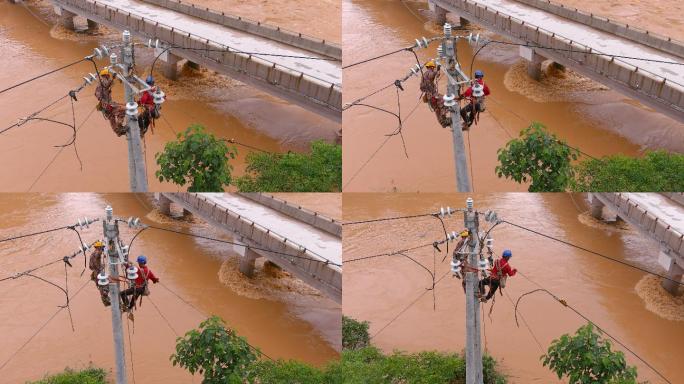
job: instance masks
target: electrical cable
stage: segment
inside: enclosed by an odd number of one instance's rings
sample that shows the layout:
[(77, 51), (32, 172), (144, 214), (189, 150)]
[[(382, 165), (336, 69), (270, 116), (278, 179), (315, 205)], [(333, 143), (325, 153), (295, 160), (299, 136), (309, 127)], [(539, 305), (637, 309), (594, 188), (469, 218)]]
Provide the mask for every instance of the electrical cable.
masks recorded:
[[(177, 297), (180, 301), (184, 303), (193, 309), (198, 313), (204, 318), (208, 318), (208, 316), (192, 304), (180, 296), (179, 294), (172, 290), (162, 282), (158, 283), (172, 294)], [(249, 343), (243, 337), (243, 341), (253, 350), (261, 355), (262, 355), (270, 360), (275, 361), (273, 358), (266, 354)]]
[(149, 225), (148, 228), (160, 230), (192, 237), (201, 238), (207, 240), (215, 241), (219, 242), (243, 247), (246, 249), (258, 250), (265, 251), (270, 253), (282, 255), (288, 257), (303, 259), (313, 261), (324, 264), (329, 264), (340, 267), (343, 265), (334, 262), (320, 255), (316, 255), (325, 260), (321, 260), (309, 257), (299, 255), (295, 255), (283, 252), (276, 251), (266, 248), (257, 247), (238, 243), (226, 240), (219, 239), (195, 234), (187, 233), (171, 229), (153, 226)]
[[(65, 307), (59, 307), (57, 311), (35, 332), (30, 336), (24, 344), (18, 348), (15, 352), (0, 365), (0, 371), (22, 350), (58, 315)], [(84, 283), (71, 298), (70, 300), (73, 301), (83, 289), (91, 281), (87, 280)]]
[(387, 217), (378, 219), (374, 219), (355, 221), (345, 222), (340, 225), (354, 225), (371, 223), (389, 221), (403, 219), (419, 218), (423, 217), (436, 216), (432, 212), (427, 214), (423, 214), (409, 215), (401, 216)]
[(11, 237), (3, 239), (0, 239), (0, 243), (11, 241), (23, 238), (35, 236), (48, 233), (57, 231), (69, 228), (73, 226), (68, 225), (67, 226), (63, 226), (49, 229), (41, 231), (25, 234)]
[[(539, 288), (522, 294), (517, 300), (515, 306), (516, 323), (518, 326), (517, 315), (518, 307), (522, 298), (537, 292), (543, 292), (547, 294), (563, 306), (572, 310), (576, 314), (597, 328), (600, 332), (604, 333), (617, 343), (628, 351), (659, 376), (666, 382), (672, 384), (666, 377), (643, 358), (618, 339), (606, 331), (596, 323), (569, 304), (568, 304), (566, 300), (560, 298), (545, 288)], [(528, 277), (521, 273), (522, 276), (531, 281)]]
[(404, 47), (391, 52), (386, 53), (356, 62), (342, 67), (343, 70), (349, 68), (366, 63), (398, 53), (405, 51), (411, 50), (411, 47)]
[(581, 250), (586, 252), (626, 266), (664, 279), (677, 284), (684, 286), (684, 283), (675, 280), (668, 277), (638, 266), (598, 252), (589, 249), (551, 236), (529, 228), (516, 224), (506, 220), (502, 220), (502, 222), (538, 235), (564, 244)]
[[(419, 301), (429, 290), (425, 290), (415, 299), (411, 302), (394, 317), (386, 324), (379, 330), (377, 332), (370, 336), (370, 340), (376, 337), (394, 322), (409, 309)], [(435, 282), (434, 287), (445, 278), (451, 271), (449, 270), (437, 280)]]
[(34, 77), (30, 79), (26, 80), (2, 90), (0, 90), (0, 94), (1, 94), (18, 87), (39, 79), (41, 78), (60, 71), (90, 59), (86, 58), (79, 59), (79, 60), (55, 69)]
[(411, 251), (429, 246), (434, 246), (434, 242), (431, 242), (405, 249), (403, 249), (387, 253), (383, 253), (366, 256), (354, 258), (353, 259), (345, 260), (344, 263), (350, 263), (365, 260), (381, 257), (389, 256), (393, 256), (400, 253), (405, 252)]

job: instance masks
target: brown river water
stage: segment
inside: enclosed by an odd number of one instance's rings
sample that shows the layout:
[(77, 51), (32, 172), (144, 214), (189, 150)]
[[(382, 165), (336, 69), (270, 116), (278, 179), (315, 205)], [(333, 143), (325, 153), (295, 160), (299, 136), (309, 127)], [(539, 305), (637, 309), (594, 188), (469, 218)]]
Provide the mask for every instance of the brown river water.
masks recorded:
[[(150, 296), (135, 313), (135, 323), (129, 323), (132, 343), (131, 350), (125, 323), (124, 328), (129, 382), (133, 382), (133, 369), (138, 383), (198, 383), (202, 380), (171, 364), (169, 358), (174, 351), (176, 336), (171, 328), (181, 335), (200, 324), (203, 317), (173, 294), (173, 291), (204, 313), (219, 315), (251, 343), (273, 358), (296, 359), (318, 365), (337, 358), (340, 345), (340, 307), (298, 281), (279, 272), (258, 270), (256, 281), (247, 282), (236, 271), (232, 248), (224, 244), (148, 229), (134, 241), (131, 253), (148, 255), (150, 267), (163, 284), (152, 285)], [(63, 370), (66, 366), (80, 368), (92, 363), (109, 370), (114, 368), (110, 310), (102, 305), (94, 284), (89, 281), (89, 269), (82, 277), (83, 259), (79, 256), (68, 271), (69, 292), (73, 295), (87, 280), (87, 286), (70, 302), (75, 332), (71, 328), (68, 313), (63, 310), (0, 371), (1, 383), (20, 383), (41, 378), (44, 374)], [(147, 195), (117, 194), (6, 194), (0, 198), (0, 239), (74, 223), (81, 217), (102, 217), (107, 204), (113, 205), (115, 217), (138, 216), (145, 223), (212, 237), (231, 239), (205, 223), (190, 219), (176, 220), (161, 216), (153, 207), (153, 200)], [(36, 279), (25, 277), (0, 283), (0, 366), (64, 303), (64, 293)], [(54, 260), (78, 250), (78, 239), (71, 231), (64, 230), (0, 244), (0, 279)], [(64, 268), (58, 263), (34, 273), (64, 287)], [(102, 237), (101, 223), (97, 223), (82, 232), (83, 240), (89, 243)], [(135, 231), (126, 227), (121, 229), (123, 239), (129, 242)], [(327, 210), (335, 210), (336, 199), (329, 199)], [(322, 195), (316, 203), (324, 207), (325, 199)], [(155, 305), (168, 321), (163, 320)]]
[[(171, 83), (157, 75), (158, 83), (167, 94), (167, 101), (163, 107), (163, 118), (158, 120), (154, 134), (148, 134), (145, 140), (149, 190), (178, 190), (175, 185), (160, 182), (153, 176), (157, 168), (153, 155), (161, 151), (166, 143), (191, 124), (200, 122), (211, 133), (268, 151), (307, 151), (310, 141), (318, 139), (335, 140), (340, 125), (228, 78), (204, 70), (196, 71), (186, 69), (178, 82)], [(125, 138), (117, 138), (102, 115), (96, 111), (89, 116), (95, 105), (94, 86), (89, 86), (79, 93), (75, 106), (76, 124), (79, 129), (76, 144), (82, 164), (81, 168), (73, 147), (59, 148), (53, 146), (68, 143), (73, 134), (69, 127), (43, 122), (31, 122), (3, 133), (0, 142), (0, 161), (6, 164), (0, 172), (0, 183), (3, 191), (80, 191), (121, 192), (129, 190), (127, 145)], [(91, 53), (93, 48), (102, 43), (112, 44), (120, 39), (120, 32), (104, 29), (96, 36), (67, 32), (53, 25), (56, 19), (50, 7), (41, 2), (26, 6), (0, 1), (0, 64), (4, 69), (0, 75), (0, 88), (4, 88), (74, 61)], [(83, 83), (82, 77), (95, 70), (90, 63), (85, 62), (0, 95), (0, 119), (3, 129), (53, 101)], [(39, 116), (72, 123), (71, 107), (67, 99)], [(153, 53), (147, 49), (137, 49), (137, 64), (140, 72), (148, 73)], [(247, 147), (237, 146), (238, 158), (233, 162), (235, 175), (243, 174)], [(114, 99), (121, 99), (123, 92), (121, 85), (115, 85)], [(304, 23), (299, 21), (286, 25), (292, 30)], [(77, 18), (77, 24), (86, 23), (84, 19)], [(313, 34), (321, 30), (306, 30)]]
[[(496, 358), (512, 383), (558, 383), (557, 377), (541, 364), (539, 358), (553, 340), (565, 333), (573, 333), (584, 323), (580, 317), (542, 292), (528, 296), (520, 302), (519, 310), (542, 347), (540, 348), (521, 321), (520, 328), (516, 327), (512, 303), (521, 295), (538, 287), (536, 283), (551, 291), (628, 346), (661, 372), (673, 383), (684, 382), (681, 362), (684, 357), (684, 303), (658, 304), (672, 301), (643, 273), (502, 223), (492, 231), (495, 250), (499, 255), (505, 248), (513, 250), (511, 265), (522, 272), (509, 279), (503, 297), (497, 293), (490, 319), (491, 300), (484, 308), (482, 327), (483, 348)], [(460, 281), (449, 274), (436, 286), (434, 308), (432, 294), (425, 289), (431, 287), (432, 279), (425, 270), (403, 257), (397, 256), (345, 263), (343, 312), (348, 316), (369, 321), (373, 343), (388, 352), (395, 349), (407, 351), (435, 350), (461, 352), (465, 342), (465, 301)], [(587, 208), (584, 194), (473, 194), (476, 210), (495, 210), (501, 218), (659, 273), (664, 273), (657, 263), (658, 245), (625, 225), (612, 226), (595, 221), (585, 213)], [(427, 217), (348, 226), (344, 227), (344, 260), (404, 249), (445, 238), (438, 219)], [(465, 194), (344, 194), (344, 221), (361, 220), (436, 212), (442, 207), (465, 207)], [(437, 279), (449, 271), (449, 259), (442, 262), (443, 253), (434, 255), (431, 246), (407, 253), (432, 271), (434, 262)], [(640, 381), (664, 382), (632, 355), (625, 351), (628, 364), (637, 366)], [(462, 215), (444, 220), (448, 231), (461, 231), (463, 224)], [(390, 323), (396, 316), (416, 299), (416, 303)]]
[[(487, 111), (481, 115), (479, 124), (465, 134), (465, 144), (473, 174), (474, 191), (520, 191), (528, 188), (512, 181), (497, 178), (494, 169), (498, 162), (497, 151), (531, 121), (539, 121), (562, 139), (593, 156), (615, 154), (638, 155), (645, 149), (665, 149), (684, 152), (684, 126), (616, 92), (605, 89), (602, 85), (584, 80), (570, 72), (549, 77), (539, 84), (527, 78), (525, 66), (515, 65), (520, 61), (517, 47), (489, 46), (480, 52), (475, 63), (476, 69), (482, 69), (492, 94), (488, 99)], [(405, 83), (400, 99), (407, 158), (399, 136), (393, 137), (369, 160), (389, 134), (397, 129), (397, 120), (394, 116), (361, 106), (352, 107), (343, 113), (345, 142), (343, 158), (344, 191), (357, 192), (375, 191), (380, 192), (435, 192), (456, 190), (451, 130), (439, 127), (433, 114), (425, 104), (418, 104), (419, 80), (413, 77)], [(415, 39), (422, 36), (432, 37), (443, 33), (428, 19), (427, 2), (388, 0), (343, 0), (343, 22), (344, 66), (413, 44)], [(411, 53), (401, 53), (346, 69), (344, 73), (344, 101), (349, 103), (405, 76), (416, 61)], [(397, 112), (396, 92), (393, 87), (365, 100), (367, 104)], [(465, 70), (469, 72), (473, 51), (466, 42), (460, 41), (458, 47), (460, 60)], [(416, 51), (422, 62), (436, 55), (436, 46), (434, 42), (429, 48)], [(469, 29), (493, 37), (487, 30), (474, 26)], [(446, 80), (442, 79), (440, 89), (444, 89)], [(407, 117), (417, 105), (411, 117)]]

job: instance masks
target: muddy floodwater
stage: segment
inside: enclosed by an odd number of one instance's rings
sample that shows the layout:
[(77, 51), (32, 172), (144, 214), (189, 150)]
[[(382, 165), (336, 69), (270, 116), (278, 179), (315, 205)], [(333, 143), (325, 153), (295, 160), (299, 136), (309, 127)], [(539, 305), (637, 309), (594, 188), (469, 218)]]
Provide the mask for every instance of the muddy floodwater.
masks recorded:
[[(524, 317), (534, 337), (521, 321), (520, 328), (516, 327), (513, 304), (523, 293), (542, 287), (554, 293), (632, 349), (674, 383), (684, 382), (681, 362), (684, 357), (684, 303), (667, 297), (644, 273), (547, 239), (503, 223), (492, 231), (495, 250), (499, 255), (503, 249), (512, 249), (511, 265), (521, 273), (509, 279), (503, 295), (496, 294), (494, 303), (484, 305), (482, 317), (482, 347), (500, 362), (511, 383), (560, 383), (557, 377), (540, 364), (539, 358), (553, 340), (565, 333), (573, 333), (585, 322), (574, 313), (543, 293), (531, 294), (520, 302), (518, 316)], [(433, 349), (460, 353), (465, 343), (465, 300), (460, 280), (450, 276), (449, 258), (443, 262), (445, 247), (441, 246), (442, 253), (433, 253), (431, 246), (407, 253), (432, 271), (434, 264), (437, 278), (447, 276), (436, 285), (434, 300), (430, 290), (432, 279), (426, 271), (402, 256), (378, 258), (355, 262), (345, 262), (343, 311), (346, 315), (371, 322), (372, 342), (387, 352), (397, 349), (414, 352)], [(656, 262), (659, 246), (625, 224), (607, 225), (588, 217), (585, 195), (508, 193), (495, 195), (473, 194), (476, 210), (495, 210), (499, 217), (512, 222), (662, 274), (663, 270)], [(436, 218), (429, 217), (345, 226), (344, 260), (412, 247), (444, 238), (442, 226)], [(453, 194), (392, 195), (388, 194), (344, 194), (344, 220), (348, 221), (436, 212), (442, 207), (464, 207), (466, 196)], [(625, 352), (627, 362), (638, 367), (639, 382), (662, 383), (661, 379), (622, 347), (615, 347)], [(445, 220), (447, 231), (458, 231), (463, 228), (462, 214)], [(416, 303), (395, 319), (398, 314), (417, 299)]]
[[(474, 191), (511, 191), (526, 190), (527, 186), (496, 177), (494, 170), (498, 163), (497, 151), (532, 121), (540, 122), (562, 139), (593, 156), (617, 154), (637, 156), (645, 150), (664, 149), (680, 152), (684, 151), (684, 125), (654, 111), (602, 85), (582, 78), (571, 71), (552, 74), (540, 83), (532, 81), (527, 75), (525, 65), (521, 65), (517, 46), (490, 45), (479, 53), (472, 70), (481, 69), (492, 93), (487, 102), (487, 111), (480, 116), (480, 121), (464, 136)], [(400, 136), (386, 137), (397, 130), (398, 121), (395, 116), (362, 106), (356, 106), (344, 111), (343, 191), (406, 192), (453, 191), (456, 187), (451, 130), (442, 128), (426, 105), (419, 102), (419, 79), (414, 77), (403, 84), (405, 91), (399, 93), (405, 148)], [(344, 66), (413, 44), (416, 38), (441, 35), (442, 31), (430, 20), (426, 2), (383, 0), (343, 0), (343, 24)], [(349, 103), (404, 77), (417, 62), (411, 53), (403, 52), (344, 70), (344, 101)], [(397, 113), (399, 109), (395, 86), (363, 101), (368, 104)], [(471, 73), (473, 50), (465, 41), (459, 41), (458, 55), (464, 70)], [(433, 43), (429, 48), (416, 51), (421, 62), (435, 56), (437, 44)], [(474, 32), (492, 38), (501, 38), (473, 24), (460, 34)], [(446, 79), (442, 79), (438, 88), (444, 93)]]
[[(144, 148), (150, 190), (177, 190), (176, 185), (158, 182), (154, 174), (158, 168), (154, 155), (163, 150), (164, 145), (192, 124), (203, 124), (212, 134), (271, 152), (307, 151), (312, 140), (321, 139), (334, 142), (340, 125), (226, 77), (203, 69), (197, 70), (185, 68), (178, 82), (170, 82), (157, 75), (158, 85), (167, 93), (167, 101), (163, 106), (162, 118), (158, 120), (153, 132), (146, 135)], [(114, 192), (129, 190), (127, 139), (115, 135), (101, 113), (95, 111), (94, 86), (88, 86), (78, 94), (78, 101), (74, 103), (75, 122), (77, 127), (76, 146), (57, 147), (70, 142), (73, 135), (71, 127), (40, 121), (32, 121), (3, 133), (0, 137), (0, 160), (4, 165), (0, 171), (0, 183), (5, 191), (91, 191)], [(70, 63), (92, 53), (92, 49), (103, 43), (113, 44), (120, 40), (120, 31), (103, 28), (96, 35), (68, 32), (56, 24), (56, 18), (48, 2), (31, 2), (27, 5), (14, 5), (4, 0), (0, 5), (0, 64), (4, 69), (0, 75), (0, 89)], [(82, 77), (95, 70), (90, 62), (85, 62), (0, 94), (0, 131), (52, 102), (83, 83)], [(38, 116), (72, 124), (73, 120), (70, 101), (64, 99)], [(153, 58), (152, 49), (136, 49), (138, 74), (147, 75)], [(233, 162), (235, 175), (243, 175), (248, 148), (237, 145), (238, 156)], [(116, 84), (113, 98), (120, 101), (123, 97), (122, 85)], [(85, 26), (85, 19), (76, 18), (77, 27)], [(289, 29), (296, 29), (301, 23), (288, 23)], [(331, 30), (325, 30), (325, 35), (335, 35)], [(310, 35), (321, 31), (307, 29)], [(297, 14), (294, 18), (301, 21), (301, 15)]]
[[(340, 339), (340, 307), (303, 283), (279, 271), (257, 269), (257, 279), (250, 281), (238, 274), (233, 249), (224, 244), (148, 229), (134, 241), (131, 252), (135, 255), (144, 254), (149, 258), (148, 265), (162, 283), (151, 286), (151, 293), (136, 312), (134, 324), (123, 319), (129, 382), (134, 376), (139, 383), (198, 383), (202, 380), (171, 364), (168, 357), (174, 352), (176, 336), (198, 326), (203, 316), (178, 298), (177, 294), (202, 312), (220, 316), (251, 343), (273, 358), (296, 359), (320, 366), (339, 357)], [(20, 383), (41, 378), (45, 373), (62, 371), (65, 367), (81, 368), (91, 363), (108, 370), (114, 367), (110, 309), (102, 305), (96, 287), (89, 280), (89, 269), (82, 276), (83, 258), (79, 255), (68, 270), (68, 285), (71, 296), (87, 281), (86, 287), (70, 302), (74, 328), (73, 332), (67, 311), (62, 311), (0, 371), (3, 383)], [(119, 194), (22, 194), (7, 194), (0, 197), (0, 238), (76, 223), (79, 217), (102, 217), (107, 203), (113, 207), (115, 216), (138, 216), (145, 223), (212, 237), (231, 238), (196, 219), (175, 220), (161, 215), (153, 208), (153, 200), (145, 195)], [(65, 302), (64, 292), (38, 280), (25, 277), (0, 283), (0, 346), (0, 366)], [(0, 244), (0, 279), (54, 260), (78, 250), (78, 238), (73, 232), (64, 230)], [(66, 279), (62, 263), (34, 272), (39, 276), (63, 286)], [(81, 231), (84, 241), (89, 243), (102, 237), (101, 223)], [(135, 233), (133, 229), (121, 228), (123, 238), (127, 243)], [(332, 211), (336, 202), (333, 198), (326, 209)], [(321, 196), (317, 204), (325, 207), (325, 197)]]

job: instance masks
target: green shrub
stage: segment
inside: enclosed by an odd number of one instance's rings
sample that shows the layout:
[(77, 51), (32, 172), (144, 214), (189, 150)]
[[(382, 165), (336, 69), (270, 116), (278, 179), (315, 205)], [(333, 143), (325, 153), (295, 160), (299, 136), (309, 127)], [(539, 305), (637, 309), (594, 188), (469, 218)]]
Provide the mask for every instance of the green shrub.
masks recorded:
[(369, 323), (366, 321), (361, 322), (343, 315), (342, 322), (342, 343), (343, 349), (357, 349), (367, 347), (370, 343), (370, 337), (368, 332), (369, 328)]
[(85, 369), (77, 371), (67, 367), (64, 372), (58, 374), (47, 376), (41, 380), (30, 383), (33, 384), (106, 384), (107, 372), (101, 368), (90, 367)]

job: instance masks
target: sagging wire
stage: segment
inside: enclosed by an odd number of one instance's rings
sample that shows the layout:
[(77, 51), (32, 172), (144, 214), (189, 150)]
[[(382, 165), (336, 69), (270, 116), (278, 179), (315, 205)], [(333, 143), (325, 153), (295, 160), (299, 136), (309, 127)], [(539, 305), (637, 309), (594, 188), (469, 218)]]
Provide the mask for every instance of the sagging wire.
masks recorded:
[[(519, 325), (517, 317), (518, 307), (522, 298), (529, 295), (539, 292), (546, 293), (563, 306), (569, 309), (589, 323), (596, 327), (601, 332), (605, 334), (629, 352), (654, 372), (666, 382), (670, 384), (672, 383), (659, 371), (638, 354), (618, 339), (612, 335), (578, 310), (571, 305), (564, 299), (560, 298), (545, 288), (539, 288), (522, 294), (517, 300), (515, 306), (515, 316), (516, 324), (519, 328)], [(524, 276), (529, 280), (524, 274)]]
[[(30, 338), (25, 342), (8, 358), (0, 366), (0, 371), (22, 350), (51, 322), (64, 308), (60, 307), (46, 322), (42, 324), (40, 328), (29, 337)], [(90, 281), (88, 280), (84, 282), (84, 283), (70, 299), (72, 302), (76, 298), (83, 289), (87, 286)]]

